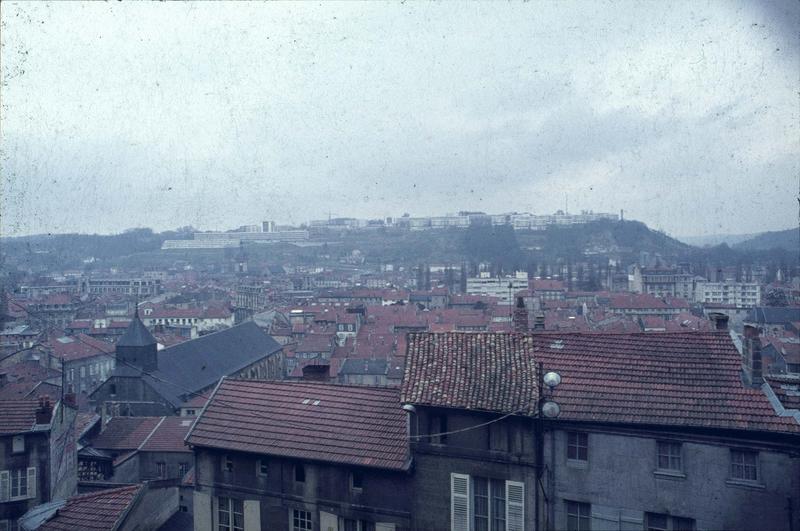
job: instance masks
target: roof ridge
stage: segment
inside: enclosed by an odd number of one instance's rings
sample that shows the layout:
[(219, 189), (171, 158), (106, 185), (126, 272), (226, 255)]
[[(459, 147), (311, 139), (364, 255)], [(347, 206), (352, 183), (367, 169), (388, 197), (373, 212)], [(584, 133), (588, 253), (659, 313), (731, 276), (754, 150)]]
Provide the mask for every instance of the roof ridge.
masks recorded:
[(138, 447), (136, 451), (142, 450), (142, 449), (165, 420), (167, 416), (162, 416), (157, 424), (155, 425), (147, 436)]

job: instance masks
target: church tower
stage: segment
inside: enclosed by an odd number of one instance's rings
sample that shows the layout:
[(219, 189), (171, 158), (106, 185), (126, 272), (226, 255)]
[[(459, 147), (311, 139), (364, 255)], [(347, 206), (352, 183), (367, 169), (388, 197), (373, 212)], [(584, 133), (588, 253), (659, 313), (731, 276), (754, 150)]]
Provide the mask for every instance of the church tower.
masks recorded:
[(124, 366), (134, 366), (145, 371), (153, 371), (157, 369), (157, 343), (155, 339), (140, 319), (138, 313), (138, 304), (137, 306), (134, 317), (126, 331), (116, 344), (116, 351), (117, 367)]

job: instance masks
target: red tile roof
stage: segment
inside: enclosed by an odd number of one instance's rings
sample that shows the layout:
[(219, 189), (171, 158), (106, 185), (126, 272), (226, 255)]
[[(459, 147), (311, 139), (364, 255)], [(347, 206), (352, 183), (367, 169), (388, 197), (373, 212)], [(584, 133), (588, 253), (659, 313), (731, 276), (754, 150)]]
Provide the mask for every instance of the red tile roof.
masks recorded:
[(82, 333), (72, 336), (66, 336), (55, 339), (50, 342), (55, 356), (65, 361), (70, 361), (92, 357), (101, 356), (106, 356), (114, 353), (115, 349), (114, 345), (105, 341), (96, 339)]
[(108, 421), (103, 430), (96, 438), (91, 441), (91, 446), (99, 449), (118, 450), (129, 450), (138, 449), (151, 433), (163, 417), (113, 417)]
[(778, 417), (762, 391), (741, 384), (741, 358), (727, 332), (605, 334), (597, 333), (515, 335), (507, 334), (410, 334), (402, 401), (420, 404), (510, 412), (527, 408), (532, 415), (536, 395), (535, 362), (542, 361), (544, 371), (553, 370), (561, 373), (562, 383), (555, 391), (554, 398), (561, 406), (561, 420), (687, 426), (800, 433), (800, 426), (790, 417)]
[(67, 500), (65, 505), (57, 511), (53, 517), (38, 528), (41, 531), (73, 531), (77, 530), (94, 531), (111, 531), (125, 515), (142, 487), (142, 485), (129, 486), (99, 491), (72, 497)]
[(405, 470), (408, 463), (408, 443), (406, 437), (406, 416), (400, 408), (399, 389), (298, 382), (259, 381), (224, 379), (186, 439), (192, 445), (352, 465)]
[(533, 342), (530, 337), (516, 334), (468, 333), (419, 333), (409, 335), (405, 374), (402, 389), (402, 402), (427, 405), (491, 411), (497, 410), (507, 412), (517, 411), (532, 415), (536, 410), (536, 380)]
[(35, 424), (36, 416), (36, 411), (39, 406), (38, 400), (4, 400), (0, 402), (0, 435), (4, 435), (27, 432), (32, 430)]
[(140, 447), (140, 451), (167, 452), (190, 452), (189, 448), (185, 445), (184, 440), (191, 427), (195, 419), (192, 417), (180, 417), (170, 416), (163, 419)]

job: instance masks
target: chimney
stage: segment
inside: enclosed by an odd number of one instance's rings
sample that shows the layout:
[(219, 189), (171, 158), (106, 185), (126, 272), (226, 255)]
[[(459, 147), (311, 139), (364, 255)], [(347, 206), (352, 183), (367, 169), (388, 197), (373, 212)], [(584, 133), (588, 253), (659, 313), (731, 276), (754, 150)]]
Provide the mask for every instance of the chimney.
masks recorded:
[(764, 383), (762, 368), (761, 343), (759, 335), (761, 331), (755, 326), (749, 325), (745, 325), (744, 329), (743, 348), (743, 358), (742, 362), (743, 378), (745, 384), (754, 387), (759, 387)]
[(523, 296), (518, 296), (512, 319), (514, 332), (521, 333), (528, 333), (528, 312), (525, 306)]
[(52, 417), (53, 407), (50, 401), (50, 397), (46, 395), (39, 397), (39, 407), (36, 412), (36, 424), (49, 424)]
[(304, 381), (327, 381), (328, 379), (329, 365), (325, 364), (315, 364), (313, 365), (307, 365), (302, 368), (303, 378)]
[(539, 312), (541, 313), (537, 313), (534, 319), (534, 328), (533, 326), (534, 331), (545, 331), (545, 317), (544, 312)]
[(709, 313), (708, 317), (714, 325), (714, 330), (727, 330), (728, 326), (729, 316), (725, 314), (721, 313), (713, 312), (715, 313)]

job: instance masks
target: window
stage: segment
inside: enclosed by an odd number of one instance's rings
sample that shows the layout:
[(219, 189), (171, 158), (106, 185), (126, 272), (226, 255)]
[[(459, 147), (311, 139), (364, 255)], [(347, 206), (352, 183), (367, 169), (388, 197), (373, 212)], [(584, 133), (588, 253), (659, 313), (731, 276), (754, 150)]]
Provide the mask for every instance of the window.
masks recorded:
[(429, 442), (432, 444), (446, 444), (447, 440), (446, 432), (448, 431), (447, 426), (447, 417), (444, 415), (431, 415), (429, 419), (428, 431), (429, 435)]
[(179, 463), (179, 474), (182, 479), (188, 472), (189, 466), (189, 464), (188, 463), (182, 462), (184, 463)]
[(350, 485), (351, 489), (361, 491), (363, 488), (363, 476), (361, 472), (357, 471), (353, 471), (350, 475)]
[(313, 530), (313, 524), (311, 512), (307, 511), (300, 510), (294, 509), (292, 519), (292, 526), (293, 531), (309, 531)]
[(646, 518), (645, 522), (647, 531), (693, 531), (695, 528), (693, 519), (673, 516), (655, 513), (646, 513)]
[(263, 477), (268, 477), (268, 461), (259, 459), (256, 463), (256, 471), (258, 476)]
[(12, 453), (20, 453), (25, 451), (25, 435), (18, 435), (13, 437), (12, 442)]
[(158, 478), (165, 479), (167, 476), (167, 470), (166, 463), (164, 462), (157, 462), (156, 465), (157, 474)]
[(109, 385), (109, 391), (111, 396), (117, 395), (116, 394), (116, 384), (113, 384), (113, 383)]
[(25, 468), (0, 471), (0, 502), (7, 501), (27, 499), (36, 497), (36, 467)]
[(503, 531), (507, 529), (522, 529), (524, 525), (524, 483), (471, 476), (463, 474), (451, 474), (451, 531), (467, 529), (478, 531)]
[(375, 523), (364, 520), (347, 519), (341, 518), (339, 524), (340, 522), (340, 528), (344, 531), (375, 531)]
[(679, 473), (682, 469), (682, 448), (680, 443), (658, 441), (657, 446), (657, 468), (661, 470), (678, 471)]
[(218, 531), (244, 531), (243, 505), (243, 501), (238, 499), (223, 497), (218, 497)]
[(758, 481), (758, 459), (757, 452), (744, 450), (731, 450), (731, 478), (746, 481)]
[(85, 366), (81, 366), (80, 369), (80, 377), (83, 378), (86, 376), (86, 368)]
[(505, 481), (485, 478), (472, 477), (473, 505), (473, 531), (505, 531)]
[(304, 483), (306, 478), (304, 465), (298, 464), (294, 466), (294, 478), (295, 482)]
[(567, 453), (568, 460), (584, 461), (588, 461), (588, 434), (579, 432), (568, 432)]
[(224, 455), (222, 459), (222, 471), (225, 472), (232, 472), (234, 468), (233, 462), (229, 455)]
[(572, 501), (566, 501), (567, 527), (568, 531), (590, 531), (591, 527), (591, 504)]

